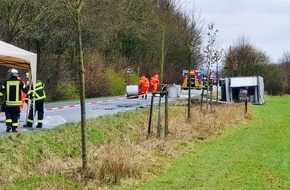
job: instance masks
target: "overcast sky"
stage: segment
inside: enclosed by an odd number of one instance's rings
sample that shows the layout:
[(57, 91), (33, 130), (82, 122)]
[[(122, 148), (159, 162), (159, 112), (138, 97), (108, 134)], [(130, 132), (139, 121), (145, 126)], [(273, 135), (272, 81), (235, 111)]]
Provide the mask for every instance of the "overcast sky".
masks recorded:
[(282, 58), (284, 52), (290, 52), (290, 0), (174, 0), (179, 2), (179, 4), (190, 16), (192, 11), (197, 12), (200, 19), (205, 26), (212, 22), (215, 24), (215, 29), (219, 30), (218, 40), (221, 48), (228, 49), (229, 46), (237, 43), (238, 39), (244, 36), (248, 41), (250, 43), (270, 57), (273, 62), (276, 62)]

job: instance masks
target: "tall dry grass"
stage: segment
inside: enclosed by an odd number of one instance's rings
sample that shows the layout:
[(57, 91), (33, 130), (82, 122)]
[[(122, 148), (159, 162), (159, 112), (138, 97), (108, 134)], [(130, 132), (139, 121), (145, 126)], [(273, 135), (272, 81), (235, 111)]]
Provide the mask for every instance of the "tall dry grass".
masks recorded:
[(111, 183), (116, 184), (118, 183), (120, 179), (127, 178), (140, 178), (142, 174), (143, 166), (143, 159), (142, 161), (143, 156), (138, 153), (138, 149), (133, 144), (126, 142), (118, 144), (111, 144), (103, 147), (98, 151), (101, 156), (100, 158), (99, 176), (100, 181), (111, 184)]
[[(193, 152), (198, 142), (211, 139), (221, 134), (225, 126), (234, 127), (239, 123), (247, 121), (252, 116), (250, 107), (247, 115), (244, 114), (244, 104), (214, 105), (213, 111), (200, 111), (198, 103), (192, 106), (191, 119), (187, 120), (187, 107), (186, 102), (180, 102), (169, 105), (169, 133), (165, 138), (163, 133), (159, 139), (156, 136), (158, 116), (158, 108), (154, 106), (152, 125), (152, 135), (147, 139), (147, 131), (149, 116), (149, 110), (142, 110), (135, 112), (130, 112), (110, 117), (110, 121), (105, 118), (92, 121), (88, 127), (95, 130), (87, 135), (96, 135), (98, 129), (103, 127), (102, 132), (107, 135), (109, 143), (94, 144), (88, 141), (87, 152), (87, 158), (88, 168), (82, 171), (81, 158), (78, 156), (69, 156), (60, 154), (52, 153), (49, 146), (39, 146), (39, 150), (45, 158), (38, 163), (34, 162), (21, 169), (21, 165), (13, 165), (13, 160), (16, 162), (24, 162), (21, 156), (11, 159), (0, 161), (2, 166), (2, 173), (13, 175), (1, 176), (0, 183), (6, 187), (11, 187), (17, 179), (27, 178), (37, 179), (41, 176), (53, 176), (55, 181), (64, 180), (56, 183), (45, 181), (39, 183), (36, 189), (67, 189), (67, 181), (72, 181), (81, 185), (82, 189), (110, 189), (112, 185), (125, 189), (131, 185), (143, 181), (148, 181), (159, 175), (172, 165), (173, 160), (183, 155)], [(64, 129), (58, 133), (62, 136), (70, 135), (66, 139), (69, 143), (71, 138), (75, 139), (80, 134), (71, 135), (72, 131)], [(76, 144), (62, 144), (63, 151), (67, 154), (69, 147)], [(10, 140), (18, 140), (27, 136), (11, 136)], [(164, 107), (162, 107), (162, 130), (164, 130)], [(74, 126), (74, 133), (78, 133)], [(7, 164), (7, 160), (10, 160), (11, 164)], [(2, 148), (2, 152), (7, 149)], [(103, 130), (109, 128), (109, 131)]]
[[(132, 127), (135, 131), (131, 134), (137, 134), (142, 133), (144, 138), (138, 140), (134, 139), (134, 135), (129, 135), (115, 142), (97, 148), (92, 146), (90, 150), (90, 156), (94, 159), (89, 161), (94, 165), (97, 173), (98, 184), (105, 185), (124, 185), (131, 182), (130, 179), (146, 181), (152, 179), (156, 174), (160, 174), (166, 168), (171, 165), (171, 160), (193, 151), (197, 141), (211, 139), (221, 134), (224, 126), (233, 126), (250, 118), (251, 114), (251, 108), (246, 116), (244, 113), (244, 104), (215, 105), (212, 112), (206, 111), (199, 111), (199, 106), (192, 107), (192, 115), (190, 120), (187, 120), (187, 110), (184, 104), (177, 104), (170, 107), (170, 112), (176, 114), (170, 115), (169, 124), (170, 134), (166, 137), (156, 138), (156, 127), (157, 121), (156, 112), (153, 118), (153, 134), (149, 139), (145, 138), (147, 134), (147, 123), (142, 123), (142, 126)], [(95, 182), (91, 181), (91, 186)]]

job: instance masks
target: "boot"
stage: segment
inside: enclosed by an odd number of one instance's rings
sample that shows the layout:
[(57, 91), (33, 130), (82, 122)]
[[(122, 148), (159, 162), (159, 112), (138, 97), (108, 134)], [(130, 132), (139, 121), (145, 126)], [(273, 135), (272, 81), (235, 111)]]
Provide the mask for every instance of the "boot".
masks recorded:
[(39, 124), (35, 127), (38, 128), (42, 128), (42, 124)]
[(12, 127), (12, 132), (18, 132), (16, 128), (17, 127)]
[(11, 127), (7, 127), (6, 130), (6, 132), (10, 132), (11, 131)]
[(28, 127), (26, 128), (31, 128), (32, 127), (32, 123), (29, 122), (25, 125), (23, 125), (24, 128)]
[(10, 132), (12, 128), (12, 127), (11, 123), (6, 123), (7, 129), (6, 127), (6, 132)]

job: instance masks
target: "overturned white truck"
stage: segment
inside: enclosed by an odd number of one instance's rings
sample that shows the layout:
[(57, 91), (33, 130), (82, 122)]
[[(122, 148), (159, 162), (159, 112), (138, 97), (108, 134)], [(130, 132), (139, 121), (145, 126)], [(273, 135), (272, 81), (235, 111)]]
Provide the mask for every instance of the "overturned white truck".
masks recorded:
[(245, 100), (246, 97), (248, 99), (247, 100), (253, 104), (264, 104), (264, 84), (263, 77), (259, 76), (247, 76), (245, 77), (233, 77), (223, 78), (225, 79), (221, 81), (221, 88), (222, 96), (221, 100), (223, 101), (230, 102), (237, 102)]

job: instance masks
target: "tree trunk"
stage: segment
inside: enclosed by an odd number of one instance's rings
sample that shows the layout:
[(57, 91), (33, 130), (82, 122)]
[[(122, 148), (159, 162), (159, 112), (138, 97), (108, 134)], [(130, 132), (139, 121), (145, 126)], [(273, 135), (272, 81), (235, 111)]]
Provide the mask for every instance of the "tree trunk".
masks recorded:
[(79, 56), (79, 67), (80, 87), (80, 95), (81, 115), (81, 126), (82, 146), (82, 153), (83, 169), (86, 169), (87, 167), (87, 163), (86, 144), (86, 116), (85, 97), (85, 71), (83, 57), (82, 37), (81, 24), (81, 16), (80, 11), (81, 13), (81, 8), (82, 0), (79, 0), (79, 3), (77, 9), (77, 28), (78, 36)]

